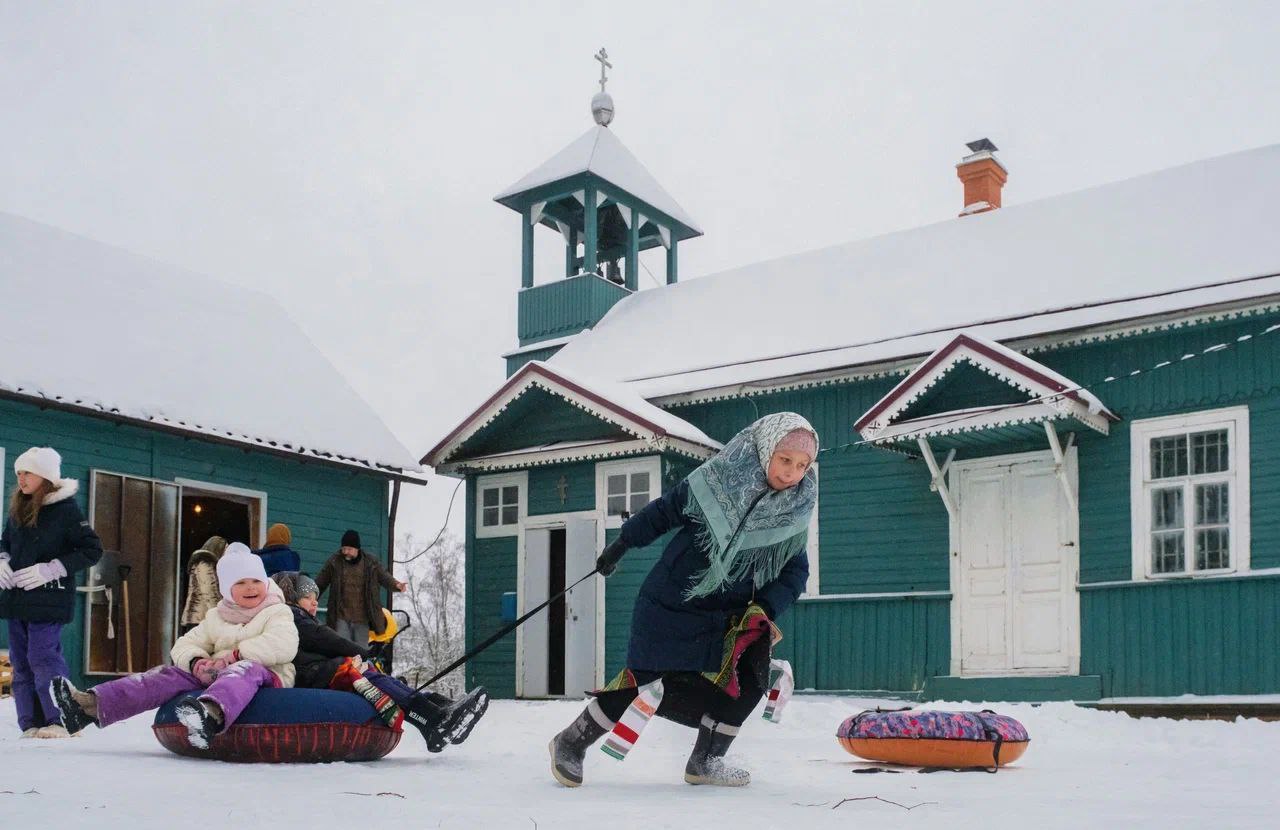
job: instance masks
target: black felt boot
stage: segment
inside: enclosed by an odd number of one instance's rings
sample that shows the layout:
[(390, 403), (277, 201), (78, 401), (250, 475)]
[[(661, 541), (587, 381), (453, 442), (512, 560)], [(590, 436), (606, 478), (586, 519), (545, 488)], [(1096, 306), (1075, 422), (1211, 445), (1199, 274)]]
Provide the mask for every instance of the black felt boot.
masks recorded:
[(583, 782), (583, 763), (586, 752), (595, 742), (612, 729), (613, 723), (606, 718), (596, 702), (592, 701), (571, 724), (555, 736), (549, 743), (552, 773), (558, 782), (567, 787), (579, 787)]
[(750, 783), (750, 775), (746, 770), (729, 765), (724, 761), (724, 756), (737, 734), (737, 728), (704, 718), (699, 728), (694, 748), (687, 762), (684, 778), (686, 782), (692, 784), (736, 787), (745, 786)]
[(92, 692), (81, 692), (67, 678), (59, 676), (52, 679), (50, 686), (51, 694), (60, 712), (62, 723), (69, 734), (74, 735), (80, 732), (90, 723), (97, 725), (96, 699)]

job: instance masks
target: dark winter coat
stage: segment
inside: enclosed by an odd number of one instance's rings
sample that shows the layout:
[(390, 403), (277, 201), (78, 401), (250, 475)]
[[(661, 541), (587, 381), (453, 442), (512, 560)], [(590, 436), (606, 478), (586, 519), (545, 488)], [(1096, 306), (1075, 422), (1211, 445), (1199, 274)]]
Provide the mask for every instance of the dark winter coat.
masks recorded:
[(809, 567), (805, 552), (790, 558), (776, 579), (756, 590), (750, 576), (707, 596), (686, 601), (684, 593), (692, 583), (693, 576), (708, 567), (707, 551), (696, 544), (692, 529), (685, 524), (684, 507), (689, 496), (687, 481), (682, 482), (623, 523), (620, 536), (629, 547), (644, 547), (670, 530), (679, 528), (642, 584), (634, 606), (626, 666), (631, 669), (661, 672), (676, 671), (716, 671), (721, 667), (724, 639), (733, 616), (740, 613), (754, 600), (774, 619), (788, 610), (805, 588)]
[(299, 554), (291, 549), (287, 544), (267, 545), (256, 552), (262, 559), (267, 575), (271, 576), (278, 572), (289, 571), (298, 571), (302, 568)]
[(69, 623), (74, 616), (76, 583), (76, 572), (94, 566), (102, 556), (101, 541), (84, 516), (74, 497), (78, 489), (78, 482), (71, 480), (49, 495), (38, 513), (36, 526), (28, 527), (19, 525), (11, 517), (7, 517), (0, 539), (0, 550), (10, 553), (10, 568), (16, 571), (34, 564), (60, 560), (68, 575), (28, 591), (17, 588), (0, 591), (0, 618), (18, 619), (33, 622)]
[(298, 650), (293, 662), (296, 671), (295, 686), (299, 688), (328, 688), (329, 682), (346, 658), (354, 656), (367, 657), (369, 652), (352, 641), (341, 636), (299, 606), (291, 606), (299, 637)]
[(391, 591), (396, 590), (396, 581), (386, 569), (375, 557), (362, 550), (354, 562), (348, 562), (340, 552), (333, 554), (322, 568), (315, 580), (319, 591), (323, 594), (328, 587), (329, 593), (325, 624), (331, 628), (335, 627), (343, 603), (344, 569), (357, 568), (362, 571), (364, 590), (363, 606), (366, 618), (355, 622), (367, 624), (373, 633), (382, 634), (386, 627), (386, 620), (379, 595), (379, 585)]

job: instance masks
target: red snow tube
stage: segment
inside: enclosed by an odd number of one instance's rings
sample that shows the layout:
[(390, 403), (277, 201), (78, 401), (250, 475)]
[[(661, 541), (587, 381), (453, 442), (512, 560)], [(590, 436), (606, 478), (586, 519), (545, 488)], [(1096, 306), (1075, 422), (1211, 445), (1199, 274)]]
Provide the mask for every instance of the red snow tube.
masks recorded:
[(977, 767), (995, 769), (1017, 760), (1025, 752), (1029, 739), (1026, 729), (1015, 719), (986, 710), (978, 712), (917, 711), (876, 711), (863, 712), (845, 720), (838, 729), (837, 736), (840, 743), (850, 753), (870, 760), (921, 767), (972, 768)]
[(268, 689), (260, 690), (233, 726), (212, 740), (208, 749), (198, 749), (190, 744), (186, 728), (177, 720), (174, 710), (177, 704), (193, 695), (185, 693), (170, 700), (157, 711), (152, 730), (160, 744), (170, 751), (183, 756), (247, 763), (317, 763), (341, 761), (373, 761), (384, 757), (398, 745), (402, 732), (385, 727), (366, 699), (354, 693), (317, 689)]

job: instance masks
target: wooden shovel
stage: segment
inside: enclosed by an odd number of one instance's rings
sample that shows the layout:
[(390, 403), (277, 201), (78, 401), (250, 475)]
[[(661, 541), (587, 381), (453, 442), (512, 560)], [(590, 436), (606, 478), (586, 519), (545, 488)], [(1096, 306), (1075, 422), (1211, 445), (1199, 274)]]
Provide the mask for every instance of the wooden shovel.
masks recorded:
[(125, 636), (126, 656), (126, 671), (131, 674), (134, 672), (132, 652), (130, 611), (129, 604), (128, 576), (132, 567), (128, 565), (120, 565), (117, 570), (121, 582), (123, 627)]

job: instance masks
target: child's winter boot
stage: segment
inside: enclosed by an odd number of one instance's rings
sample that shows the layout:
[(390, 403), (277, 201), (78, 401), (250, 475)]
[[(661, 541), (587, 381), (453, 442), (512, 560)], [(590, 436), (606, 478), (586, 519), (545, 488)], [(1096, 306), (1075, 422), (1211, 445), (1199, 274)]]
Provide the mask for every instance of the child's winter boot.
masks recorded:
[(91, 723), (97, 725), (97, 707), (96, 696), (91, 692), (79, 691), (66, 677), (54, 677), (50, 684), (50, 692), (61, 715), (62, 724), (68, 734), (75, 735)]
[(592, 700), (573, 722), (554, 737), (549, 744), (552, 774), (558, 782), (567, 787), (579, 787), (583, 781), (583, 763), (587, 749), (613, 728), (614, 722), (608, 719), (596, 701)]
[(734, 787), (745, 786), (750, 783), (750, 775), (746, 770), (729, 765), (724, 761), (724, 756), (738, 732), (738, 727), (717, 722), (704, 715), (699, 728), (694, 748), (687, 762), (684, 778), (687, 783), (698, 785), (703, 784)]
[(222, 729), (223, 721), (220, 708), (215, 702), (198, 699), (187, 699), (176, 705), (174, 710), (177, 718), (187, 729), (189, 744), (199, 749), (208, 749), (211, 741)]

